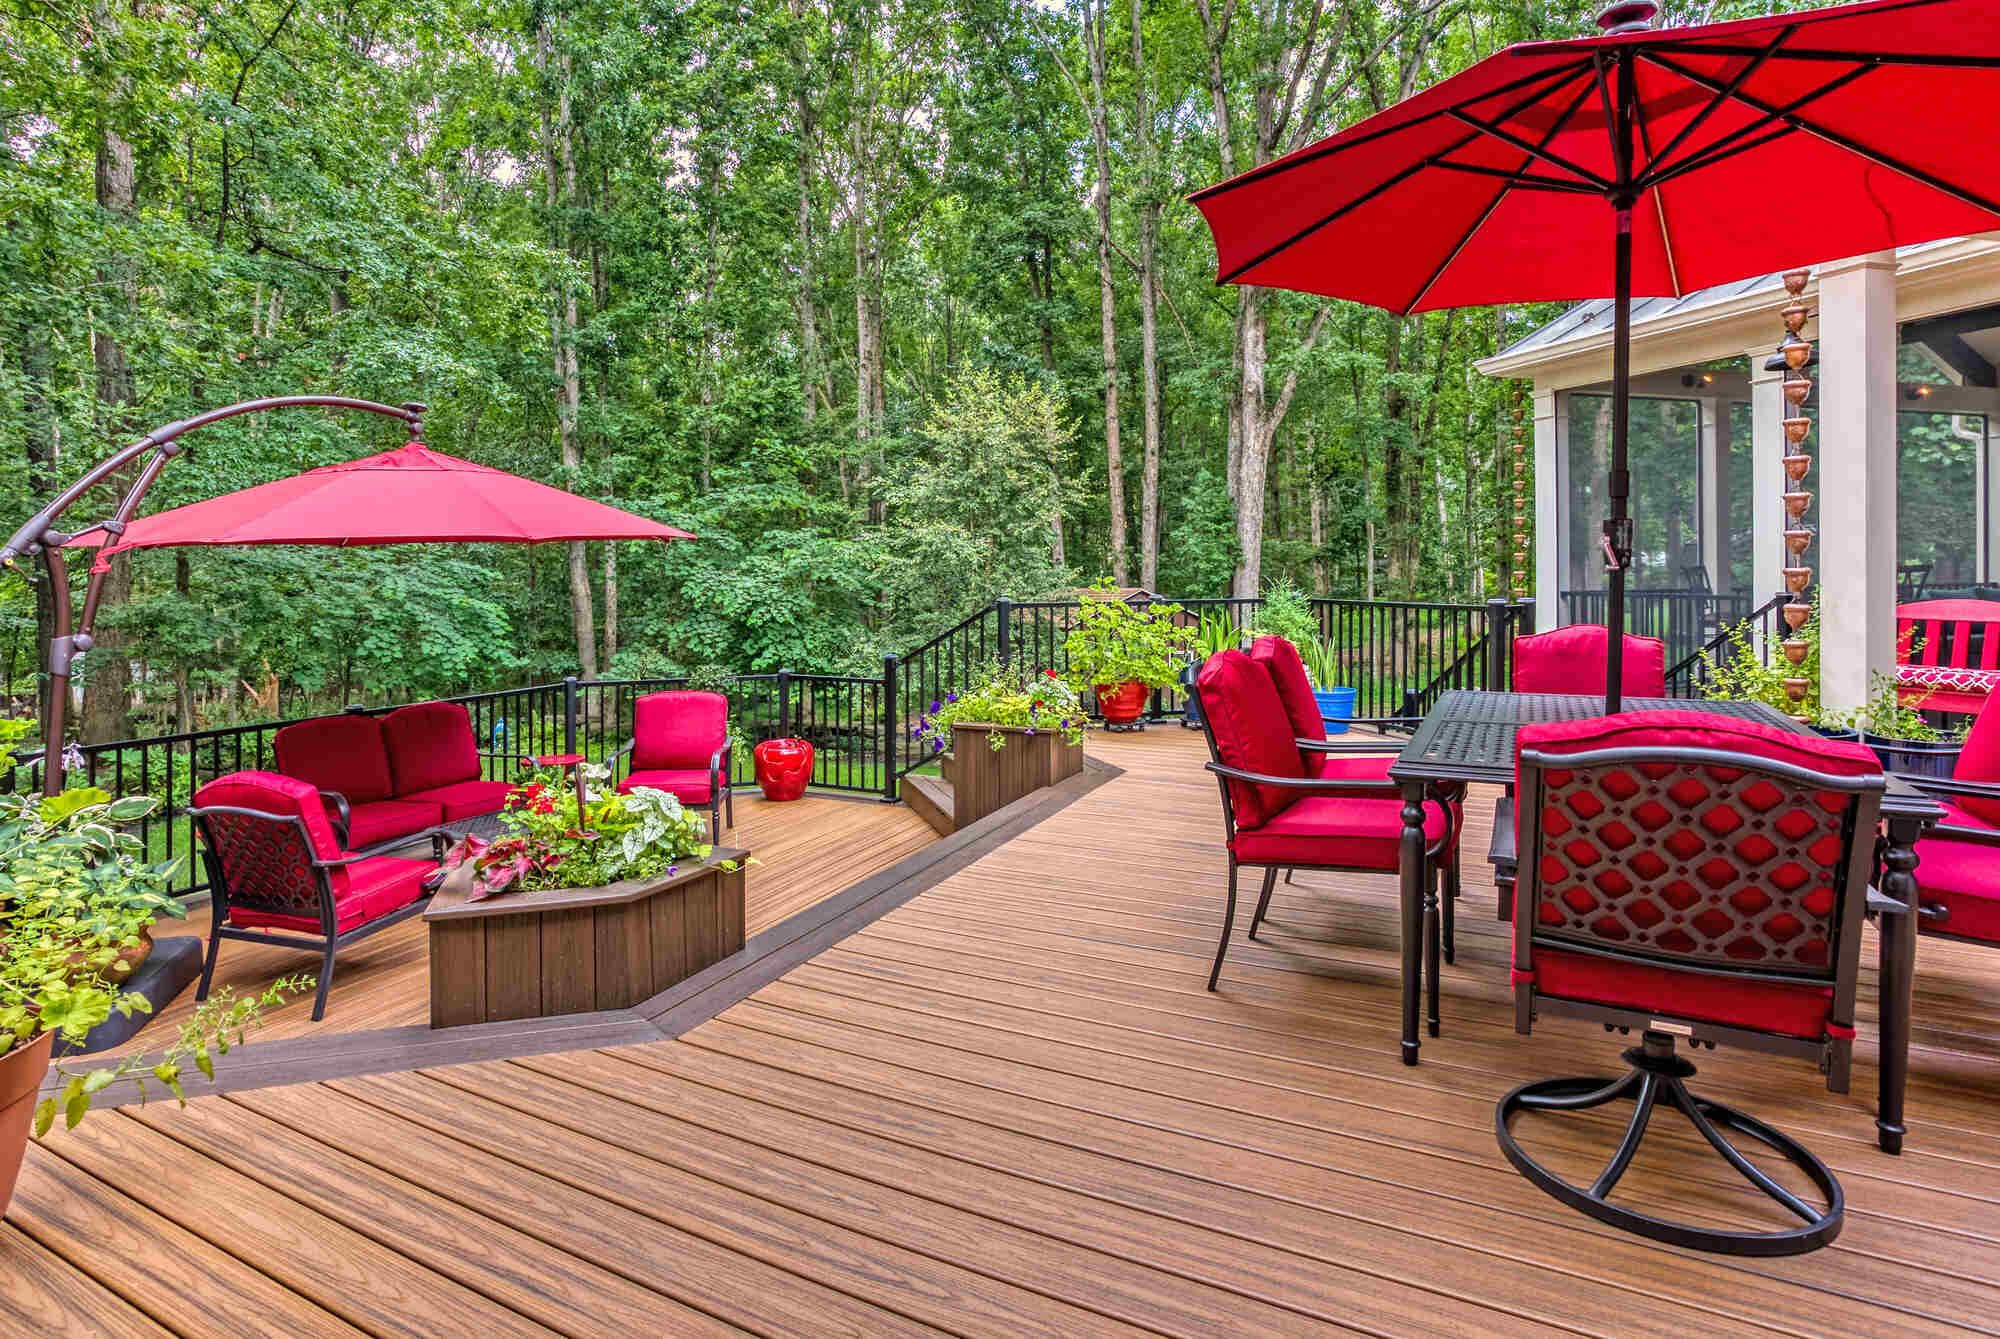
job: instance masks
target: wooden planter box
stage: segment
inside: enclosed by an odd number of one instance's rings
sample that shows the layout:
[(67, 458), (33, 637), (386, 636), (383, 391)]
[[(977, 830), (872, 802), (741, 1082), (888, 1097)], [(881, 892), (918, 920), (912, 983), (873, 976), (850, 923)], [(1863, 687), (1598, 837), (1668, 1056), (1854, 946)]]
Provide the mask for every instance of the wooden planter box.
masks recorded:
[[(960, 829), (1041, 788), (1061, 781), (1082, 771), (1083, 750), (1080, 744), (1068, 744), (1060, 730), (1042, 730), (1030, 735), (1024, 727), (1002, 727), (961, 723), (953, 726), (953, 750), (943, 770), (952, 787), (954, 825)], [(1007, 737), (1004, 748), (992, 750), (987, 735), (996, 730)]]
[[(745, 940), (744, 865), (748, 851), (716, 847), (707, 862), (687, 864), (676, 875), (594, 887), (507, 894), (471, 902), (461, 892), (439, 890), (425, 914), (429, 934), (432, 1027), (625, 1008), (638, 1003), (740, 950)], [(726, 859), (737, 863), (733, 872), (718, 867)]]

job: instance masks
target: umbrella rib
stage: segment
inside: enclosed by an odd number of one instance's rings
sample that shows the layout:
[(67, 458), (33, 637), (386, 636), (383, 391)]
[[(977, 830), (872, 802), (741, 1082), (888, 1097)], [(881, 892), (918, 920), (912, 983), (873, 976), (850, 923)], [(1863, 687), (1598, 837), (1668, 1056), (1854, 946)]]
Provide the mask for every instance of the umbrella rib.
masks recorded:
[(1706, 149), (1698, 156), (1687, 159), (1660, 174), (1648, 176), (1642, 183), (1642, 189), (1654, 189), (1691, 172), (1707, 168), (1727, 159), (1799, 132), (1801, 127), (1785, 124), (1769, 132), (1750, 139), (1727, 143), (1720, 148)]
[[(1752, 140), (1764, 127), (1787, 119), (1798, 110), (1854, 82), (1876, 67), (1862, 63), (1810, 92), (1801, 95), (1789, 103), (1766, 112), (1755, 120), (1686, 155), (1677, 163), (1660, 164), (1657, 157), (1640, 183), (1642, 188), (1654, 186), (1690, 171), (1697, 170), (1776, 137), (1768, 134)], [(1727, 94), (1731, 98), (1750, 103), (1751, 98), (1739, 96), (1739, 86), (1733, 83)], [(1682, 73), (1677, 67), (1648, 55), (1647, 59), (1675, 73)], [(1786, 125), (1785, 134), (1797, 127)]]
[[(1664, 256), (1674, 297), (1678, 298), (1684, 295), (1678, 272), (1664, 195), (1655, 189), (1652, 191), (1654, 212), (1660, 233)], [(1649, 163), (1655, 159), (1648, 124), (1641, 105), (1635, 105), (1637, 127), (1641, 144)]]
[[(1446, 113), (1451, 109), (1440, 110), (1337, 143), (1322, 143), (1190, 194), (1187, 201), (1197, 204), (1233, 190), (1424, 123)], [(1482, 93), (1462, 105), (1470, 105), (1535, 84), (1548, 83), (1506, 114), (1511, 115), (1538, 97), (1559, 87), (1591, 63), (1587, 57), (1528, 75)]]
[[(1864, 53), (1850, 50), (1795, 48), (1774, 54), (1776, 60), (1821, 63), (1863, 60), (1877, 64), (1986, 69), (2000, 68), (2000, 57), (1965, 55), (1950, 53), (1918, 53), (1914, 52)], [(1648, 55), (1663, 52), (1708, 56), (1749, 56), (1761, 49), (1753, 46), (1728, 46), (1672, 41), (1646, 44), (1640, 48), (1639, 54)]]
[[(1431, 273), (1403, 309), (1404, 314), (1413, 311), (1463, 250), (1483, 227), (1505, 198), (1513, 183), (1509, 181), (1503, 183), (1451, 250)], [(1565, 127), (1592, 91), (1592, 83), (1586, 82), (1545, 133), (1543, 143), (1550, 141)], [(1590, 191), (1587, 187), (1563, 182), (1558, 188), (1571, 191)], [(1532, 158), (1524, 158), (1522, 164), (1524, 170)], [(1460, 165), (1440, 163), (1448, 167)]]
[[(1757, 98), (1739, 91), (1736, 99), (1761, 112), (1774, 112), (1789, 125), (1984, 211), (2000, 217), (2000, 204), (1916, 166), (1902, 161), (1831, 129), (1817, 125), (1795, 114), (1786, 113)], [(1652, 54), (1651, 59), (1689, 80), (1705, 86), (1716, 87), (1715, 81), (1668, 58)]]
[(1511, 172), (1505, 169), (1436, 159), (1431, 165), (1449, 170), (1501, 179), (1516, 187), (1595, 196), (1600, 196), (1603, 192), (1586, 184), (1525, 172)]
[(1497, 124), (1481, 120), (1453, 107), (1447, 114), (1486, 135), (1522, 149), (1533, 157), (1570, 172), (1600, 192), (1612, 189), (1614, 183), (1565, 158), (1507, 130)]
[(1701, 126), (1714, 111), (1732, 98), (1736, 92), (1797, 30), (1796, 25), (1784, 29), (1731, 79), (1726, 89), (1714, 92), (1711, 100), (1672, 137), (1664, 148), (1655, 155), (1648, 147), (1648, 178), (1654, 174), (1661, 160), (1671, 156), (1692, 133)]
[[(1414, 163), (1345, 204), (1228, 272), (1218, 276), (1218, 286), (1232, 281), (1348, 213), (1380, 196), (1423, 169), (1472, 143), (1477, 137), (1476, 133), (1463, 136), (1437, 153)], [(1503, 116), (1512, 116), (1581, 72), (1586, 62), (1580, 62), (1564, 80), (1559, 80), (1549, 88), (1539, 88), (1509, 107)]]

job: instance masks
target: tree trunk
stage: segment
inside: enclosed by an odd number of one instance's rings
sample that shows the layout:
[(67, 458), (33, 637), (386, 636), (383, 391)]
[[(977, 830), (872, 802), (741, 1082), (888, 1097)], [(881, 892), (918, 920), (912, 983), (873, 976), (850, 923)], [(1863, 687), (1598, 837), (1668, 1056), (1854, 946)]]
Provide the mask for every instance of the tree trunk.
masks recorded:
[(1307, 466), (1310, 476), (1308, 487), (1309, 539), (1313, 555), (1311, 566), (1314, 595), (1323, 598), (1330, 594), (1331, 586), (1327, 558), (1327, 517), (1326, 496), (1317, 460), (1316, 433), (1308, 433)]
[(1140, 526), (1140, 585), (1148, 590), (1156, 589), (1159, 542), (1159, 475), (1161, 448), (1161, 394), (1157, 345), (1157, 307), (1159, 278), (1157, 270), (1158, 235), (1162, 206), (1158, 196), (1150, 104), (1143, 42), (1142, 1), (1132, 0), (1131, 41), (1134, 82), (1134, 127), (1142, 176), (1142, 197), (1139, 203), (1139, 261), (1143, 406), (1143, 455)]
[[(541, 122), (546, 201), (553, 243), (566, 253), (572, 249), (566, 213), (575, 201), (576, 173), (569, 87), (570, 60), (566, 52), (557, 52), (551, 18), (545, 17), (538, 27), (538, 49), (543, 77), (553, 88), (553, 105), (546, 91), (542, 100)], [(561, 278), (553, 306), (551, 339), (554, 375), (558, 385), (557, 417), (561, 458), (566, 474), (573, 479), (582, 462), (577, 429), (581, 381), (576, 348), (580, 317), (576, 288), (566, 275)], [(587, 548), (584, 542), (570, 542), (567, 549), (572, 634), (582, 678), (596, 679), (598, 670)]]
[(618, 582), (618, 545), (616, 541), (606, 541), (603, 546), (603, 608), (602, 629), (603, 645), (602, 662), (607, 671), (618, 650), (619, 587)]
[(1239, 561), (1232, 592), (1239, 599), (1255, 598), (1261, 589), (1261, 556), (1270, 440), (1264, 428), (1267, 319), (1259, 290), (1245, 289), (1241, 294), (1237, 329), (1242, 371), (1237, 410), (1240, 421), (1236, 500)]
[[(195, 728), (195, 712), (191, 680), (191, 666), (189, 656), (184, 652), (175, 656), (173, 673), (176, 699), (176, 733), (192, 733)], [(190, 562), (185, 549), (175, 553), (175, 595), (184, 606), (191, 599), (191, 577)]]
[(1087, 103), (1097, 177), (1092, 200), (1098, 228), (1097, 246), (1100, 294), (1101, 359), (1111, 571), (1115, 585), (1127, 585), (1125, 505), (1119, 409), (1119, 380), (1111, 207), (1111, 170), (1106, 99), (1106, 0), (1095, 0), (1086, 11), (1084, 30), (1090, 73), (1090, 93)]

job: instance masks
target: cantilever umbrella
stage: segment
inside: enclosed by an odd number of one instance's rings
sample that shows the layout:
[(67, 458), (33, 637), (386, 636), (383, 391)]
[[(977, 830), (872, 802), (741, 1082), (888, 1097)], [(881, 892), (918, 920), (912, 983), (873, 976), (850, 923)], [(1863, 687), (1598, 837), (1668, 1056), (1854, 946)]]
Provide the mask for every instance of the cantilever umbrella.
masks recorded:
[[(94, 568), (103, 568), (112, 554), (133, 549), (214, 545), (311, 545), (348, 546), (456, 542), (534, 543), (573, 540), (675, 540), (696, 538), (688, 532), (500, 470), (445, 455), (414, 441), (380, 454), (310, 470), (297, 475), (133, 520), (117, 543), (103, 547)], [(104, 531), (94, 528), (70, 542), (85, 546), (103, 544)]]
[(1609, 577), (1608, 709), (1619, 709), (1625, 574), (1631, 558), (1628, 452), (1630, 297), (1677, 296), (1734, 278), (2000, 227), (2000, 162), (1981, 108), (2000, 106), (2000, 0), (1886, 0), (1700, 27), (1653, 29), (1648, 0), (1627, 0), (1603, 12), (1604, 36), (1516, 45), (1336, 135), (1193, 195), (1218, 247), (1218, 282), (1291, 288), (1399, 311), (1614, 295), (1613, 446), (1605, 540)]

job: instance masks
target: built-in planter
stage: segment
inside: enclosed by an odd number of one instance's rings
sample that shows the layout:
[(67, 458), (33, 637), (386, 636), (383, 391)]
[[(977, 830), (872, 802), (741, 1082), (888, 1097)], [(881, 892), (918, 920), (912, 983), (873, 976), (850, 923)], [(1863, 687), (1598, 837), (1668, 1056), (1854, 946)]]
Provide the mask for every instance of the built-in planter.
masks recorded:
[(745, 938), (744, 867), (749, 852), (717, 847), (706, 861), (689, 861), (672, 874), (596, 887), (506, 893), (475, 902), (452, 883), (438, 890), (425, 915), (429, 933), (432, 1027), (632, 1007), (743, 948)]
[[(1026, 728), (960, 723), (953, 726), (953, 749), (948, 774), (952, 789), (954, 825), (960, 829), (1043, 787), (1055, 784), (1082, 771), (1082, 745), (1069, 743), (1060, 729), (1030, 731)], [(1004, 747), (994, 750), (988, 737), (996, 730), (1005, 737)]]

